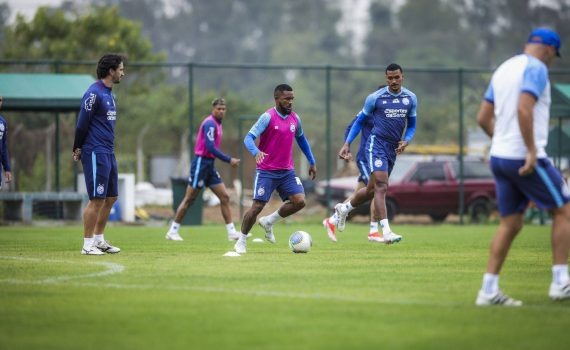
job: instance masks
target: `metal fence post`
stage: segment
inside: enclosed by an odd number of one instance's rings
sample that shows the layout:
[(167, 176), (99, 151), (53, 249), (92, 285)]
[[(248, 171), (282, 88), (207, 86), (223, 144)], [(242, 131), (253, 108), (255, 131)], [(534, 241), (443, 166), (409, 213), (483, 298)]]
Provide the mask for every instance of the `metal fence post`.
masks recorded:
[(464, 223), (464, 214), (465, 210), (464, 195), (464, 166), (463, 162), (464, 142), (464, 123), (463, 88), (463, 68), (458, 68), (458, 91), (459, 113), (459, 182), (460, 180), (459, 189), (459, 208), (460, 224), (463, 225)]

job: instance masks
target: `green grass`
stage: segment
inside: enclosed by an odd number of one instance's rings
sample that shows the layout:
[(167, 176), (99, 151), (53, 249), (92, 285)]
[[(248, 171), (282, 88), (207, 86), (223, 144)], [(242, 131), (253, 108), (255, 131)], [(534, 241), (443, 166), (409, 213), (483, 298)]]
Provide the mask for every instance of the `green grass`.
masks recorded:
[[(124, 250), (119, 254), (100, 257), (79, 255), (82, 240), (80, 227), (0, 227), (0, 349), (344, 349), (553, 349), (566, 347), (570, 322), (570, 302), (556, 303), (548, 299), (547, 292), (551, 277), (550, 233), (548, 227), (527, 226), (514, 245), (501, 276), (501, 286), (509, 294), (526, 302), (523, 308), (478, 308), (473, 305), (488, 255), (488, 248), (495, 226), (395, 226), (396, 231), (405, 235), (401, 243), (391, 246), (369, 243), (366, 239), (367, 225), (349, 225), (336, 244), (329, 242), (319, 224), (276, 225), (277, 245), (249, 243), (247, 255), (238, 258), (222, 257), (233, 245), (225, 240), (223, 225), (183, 228), (184, 243), (164, 240), (165, 227), (108, 227), (106, 237)], [(287, 237), (298, 228), (312, 233), (314, 244), (310, 254), (293, 254), (287, 248)], [(254, 228), (254, 236), (261, 237), (260, 229)]]

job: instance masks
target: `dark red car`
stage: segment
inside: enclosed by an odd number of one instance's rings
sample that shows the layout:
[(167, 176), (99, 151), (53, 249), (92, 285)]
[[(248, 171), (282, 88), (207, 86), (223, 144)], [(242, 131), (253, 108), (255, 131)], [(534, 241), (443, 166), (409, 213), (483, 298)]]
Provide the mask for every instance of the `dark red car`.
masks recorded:
[[(441, 222), (450, 214), (455, 214), (459, 212), (460, 191), (459, 170), (459, 161), (450, 159), (426, 161), (411, 160), (407, 159), (401, 162), (399, 158), (391, 176), (386, 201), (389, 220), (398, 214), (428, 214), (435, 222)], [(464, 160), (463, 179), (464, 203), (465, 213), (469, 215), (472, 222), (480, 222), (486, 220), (495, 206), (496, 197), (494, 180), (487, 163), (479, 160)], [(356, 185), (356, 177), (347, 177), (330, 181), (332, 204), (343, 201), (353, 190)], [(320, 181), (316, 190), (320, 202), (326, 205), (326, 181)], [(351, 215), (369, 215), (369, 202), (355, 209)]]

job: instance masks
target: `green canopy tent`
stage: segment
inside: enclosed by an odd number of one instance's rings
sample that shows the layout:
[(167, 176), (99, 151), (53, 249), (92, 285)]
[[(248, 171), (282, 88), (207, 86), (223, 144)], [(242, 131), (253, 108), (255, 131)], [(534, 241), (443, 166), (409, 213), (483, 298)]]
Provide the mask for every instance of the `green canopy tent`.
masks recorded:
[(562, 159), (570, 159), (570, 125), (563, 125), (563, 122), (570, 119), (570, 84), (553, 84), (551, 92), (552, 101), (551, 108), (551, 119), (557, 119), (557, 125), (550, 130), (549, 135), (549, 141), (546, 149), (548, 154), (555, 159), (557, 167), (561, 167)]
[[(10, 73), (8, 74), (0, 74), (0, 95), (4, 96), (2, 111), (7, 112), (13, 111), (24, 112), (51, 112), (55, 113), (56, 130), (55, 135), (55, 149), (59, 150), (60, 141), (59, 128), (59, 113), (66, 112), (78, 112), (83, 95), (89, 86), (95, 81), (92, 76), (84, 74), (27, 74)], [(60, 175), (59, 152), (55, 152), (56, 184), (55, 182), (56, 192), (60, 192), (60, 185), (59, 181)]]

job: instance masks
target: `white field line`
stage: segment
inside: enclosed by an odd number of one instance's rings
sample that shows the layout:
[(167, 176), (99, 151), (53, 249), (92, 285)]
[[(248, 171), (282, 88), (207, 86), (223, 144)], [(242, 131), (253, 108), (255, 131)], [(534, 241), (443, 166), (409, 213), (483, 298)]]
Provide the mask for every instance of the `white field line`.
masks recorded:
[[(120, 273), (124, 270), (124, 266), (119, 264), (106, 262), (89, 262), (93, 265), (107, 266), (106, 270), (100, 272), (71, 276), (61, 276), (44, 279), (32, 280), (26, 280), (8, 279), (0, 280), (0, 284), (30, 284), (34, 285), (57, 284), (64, 284), (69, 286), (146, 290), (157, 289), (171, 291), (191, 291), (209, 293), (232, 294), (260, 297), (280, 297), (284, 298), (342, 302), (362, 303), (382, 305), (428, 306), (462, 308), (470, 308), (475, 307), (474, 302), (470, 304), (446, 301), (436, 302), (432, 300), (417, 300), (380, 297), (376, 298), (366, 298), (350, 295), (316, 294), (252, 289), (244, 289), (221, 287), (168, 285), (144, 284), (130, 284), (74, 281), (74, 279), (93, 277), (100, 277)], [(570, 309), (554, 302), (550, 305), (524, 305), (524, 309), (532, 309), (570, 313)], [(29, 258), (0, 256), (0, 259), (7, 259), (68, 264), (72, 262)], [(479, 310), (498, 309), (512, 309), (510, 308), (488, 307)]]

